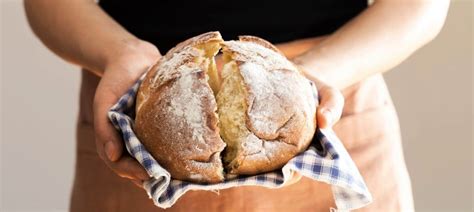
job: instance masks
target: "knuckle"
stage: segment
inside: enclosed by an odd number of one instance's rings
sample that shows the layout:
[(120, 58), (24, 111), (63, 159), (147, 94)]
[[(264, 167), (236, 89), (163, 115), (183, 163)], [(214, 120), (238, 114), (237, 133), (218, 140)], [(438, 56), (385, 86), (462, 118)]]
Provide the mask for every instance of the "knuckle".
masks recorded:
[(97, 147), (96, 148), (96, 152), (100, 159), (105, 161), (105, 155), (103, 153), (102, 149), (101, 149)]
[(133, 179), (130, 177), (131, 176), (127, 174), (119, 171), (117, 170), (112, 169), (115, 173), (116, 175), (122, 178), (127, 179)]
[(115, 170), (116, 168), (117, 172), (119, 172), (123, 174), (133, 174), (133, 169), (131, 169), (129, 165), (126, 163), (120, 163), (120, 161), (115, 164)]
[(116, 173), (119, 177), (127, 179), (132, 179), (128, 176), (130, 175), (124, 174), (126, 173), (117, 172)]
[(131, 179), (133, 179), (130, 177), (134, 175), (132, 175), (125, 169), (119, 164), (111, 163), (107, 163), (107, 164), (111, 170), (115, 172), (115, 174), (122, 178)]

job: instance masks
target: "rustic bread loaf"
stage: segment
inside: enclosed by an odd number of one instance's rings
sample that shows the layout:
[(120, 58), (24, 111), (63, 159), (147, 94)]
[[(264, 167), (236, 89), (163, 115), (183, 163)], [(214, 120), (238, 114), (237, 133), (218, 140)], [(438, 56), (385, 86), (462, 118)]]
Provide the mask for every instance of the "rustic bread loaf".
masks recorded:
[[(280, 168), (290, 159), (307, 148), (314, 134), (316, 127), (316, 108), (315, 89), (293, 64), (284, 57), (273, 45), (262, 39), (251, 36), (241, 36), (238, 41), (223, 41), (218, 32), (210, 32), (195, 37), (181, 43), (167, 53), (147, 74), (138, 91), (136, 105), (135, 131), (139, 139), (158, 162), (171, 173), (173, 178), (195, 182), (215, 183), (239, 175), (251, 175), (274, 170)], [(220, 75), (216, 68), (214, 57), (222, 47), (224, 65)]]

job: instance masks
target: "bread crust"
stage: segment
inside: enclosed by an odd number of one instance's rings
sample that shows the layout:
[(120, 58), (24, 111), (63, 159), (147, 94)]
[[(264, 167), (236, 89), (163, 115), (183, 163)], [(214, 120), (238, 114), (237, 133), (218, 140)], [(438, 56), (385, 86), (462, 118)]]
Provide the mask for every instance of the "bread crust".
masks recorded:
[(216, 113), (217, 107), (213, 93), (207, 82), (205, 71), (207, 66), (198, 59), (204, 57), (205, 52), (195, 47), (210, 42), (221, 42), (222, 38), (218, 32), (211, 32), (192, 38), (181, 43), (171, 50), (149, 71), (139, 89), (137, 96), (135, 125), (134, 129), (139, 139), (156, 160), (177, 179), (195, 182), (206, 182), (215, 183), (224, 180), (222, 163), (220, 157), (220, 153), (226, 145), (219, 136), (219, 129), (217, 128), (218, 118)]
[[(238, 41), (230, 41), (224, 42), (218, 32), (209, 32), (184, 41), (169, 51), (149, 70), (138, 90), (136, 102), (136, 113), (134, 129), (139, 139), (156, 160), (176, 179), (201, 183), (215, 183), (223, 181), (225, 177), (233, 177), (239, 175), (252, 175), (280, 168), (296, 155), (306, 149), (310, 143), (316, 128), (316, 112), (317, 100), (314, 99), (315, 89), (290, 61), (272, 44), (260, 38), (252, 36), (240, 36)], [(223, 164), (221, 157), (226, 144), (222, 138), (226, 130), (233, 130), (220, 125), (217, 113), (218, 106), (206, 72), (212, 64), (204, 59), (215, 55), (215, 44), (222, 46), (224, 54), (233, 61), (238, 69), (239, 78), (244, 83), (239, 87), (246, 92), (242, 101), (234, 99), (237, 103), (242, 102), (245, 107), (242, 113), (245, 119), (239, 126), (244, 126), (245, 131), (236, 148), (230, 146), (231, 142), (227, 141), (229, 149), (238, 149), (234, 158)], [(219, 95), (230, 95), (214, 90), (217, 94), (217, 100), (219, 103)], [(221, 114), (222, 118), (229, 114)]]
[(296, 66), (287, 60), (275, 46), (260, 38), (252, 36), (240, 36), (240, 42), (228, 41), (223, 43), (223, 51), (230, 55), (231, 59), (237, 63), (247, 94), (245, 99), (247, 107), (245, 114), (246, 126), (251, 133), (241, 140), (240, 149), (233, 160), (226, 165), (227, 174), (235, 175), (250, 175), (274, 170), (280, 168), (293, 157), (307, 148), (311, 141), (316, 128), (316, 109), (317, 103), (314, 97), (316, 91), (310, 83), (299, 71)]

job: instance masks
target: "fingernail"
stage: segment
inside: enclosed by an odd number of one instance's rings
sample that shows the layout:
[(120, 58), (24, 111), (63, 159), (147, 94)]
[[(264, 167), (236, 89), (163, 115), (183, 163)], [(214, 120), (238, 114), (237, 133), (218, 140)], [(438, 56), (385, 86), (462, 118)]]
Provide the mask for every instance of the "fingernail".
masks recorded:
[(114, 156), (113, 143), (110, 141), (106, 143), (104, 149), (105, 147), (105, 152), (107, 156), (110, 161), (113, 161), (114, 158), (112, 157)]
[(330, 110), (328, 109), (322, 109), (322, 113), (326, 120), (326, 124), (327, 124), (326, 128), (331, 126), (332, 124), (332, 114)]

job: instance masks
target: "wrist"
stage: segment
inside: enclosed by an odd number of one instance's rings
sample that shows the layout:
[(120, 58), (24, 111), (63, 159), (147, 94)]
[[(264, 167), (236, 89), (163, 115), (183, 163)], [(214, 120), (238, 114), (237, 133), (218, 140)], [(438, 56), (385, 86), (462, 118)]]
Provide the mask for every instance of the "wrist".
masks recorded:
[(313, 59), (309, 59), (302, 57), (295, 57), (292, 61), (298, 68), (303, 75), (308, 79), (314, 82), (317, 87), (318, 87), (320, 83), (329, 84), (329, 85), (333, 84), (327, 79), (327, 74), (326, 69)]
[(304, 57), (298, 56), (291, 60), (298, 68), (303, 75), (307, 78), (311, 80), (313, 80), (315, 73), (313, 73), (316, 69), (314, 66), (313, 62), (309, 63), (307, 61)]
[(132, 75), (138, 75), (137, 70), (141, 70), (145, 68), (154, 64), (161, 56), (159, 50), (152, 44), (146, 41), (134, 38), (121, 41), (119, 45), (114, 45), (114, 47), (109, 49), (103, 58), (102, 68), (100, 69), (104, 72), (112, 70), (124, 70), (128, 72)]

